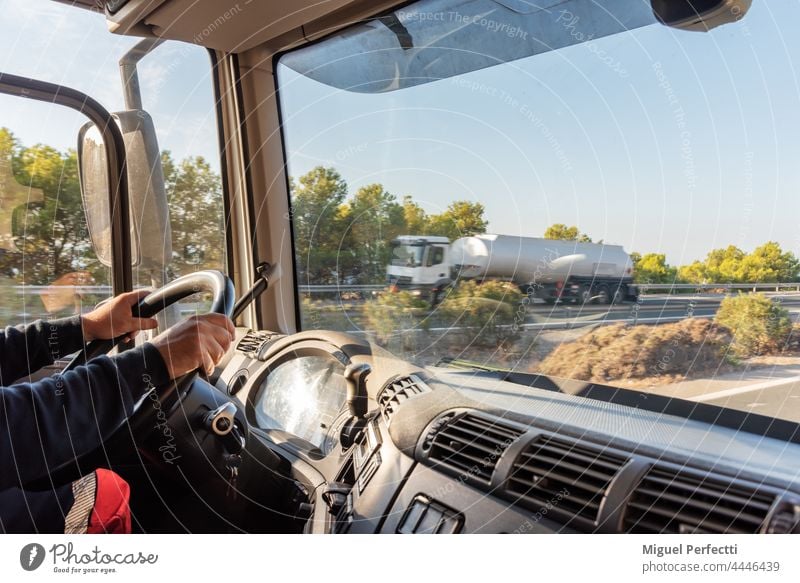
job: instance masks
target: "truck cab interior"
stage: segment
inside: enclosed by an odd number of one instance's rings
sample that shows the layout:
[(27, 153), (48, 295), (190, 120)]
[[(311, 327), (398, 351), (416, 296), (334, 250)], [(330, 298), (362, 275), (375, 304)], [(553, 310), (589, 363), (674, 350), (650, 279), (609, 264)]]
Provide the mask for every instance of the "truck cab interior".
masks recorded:
[[(661, 63), (678, 57), (692, 86), (704, 87), (691, 66), (718, 48), (715, 75), (727, 84), (738, 74), (720, 63), (748, 57), (718, 43), (726, 31), (751, 26), (755, 40), (765, 2), (744, 0), (658, 0), (529, 2), (522, 0), (339, 0), (286, 2), (215, 0), (78, 0), (53, 4), (60, 13), (94, 19), (126, 43), (124, 54), (95, 57), (120, 63), (125, 108), (104, 104), (104, 94), (18, 71), (0, 76), (2, 99), (37, 100), (81, 113), (77, 158), (89, 248), (108, 277), (81, 288), (89, 295), (107, 284), (116, 294), (145, 284), (159, 289), (141, 306), (168, 326), (190, 308), (233, 316), (237, 339), (212, 376), (191, 375), (155, 389), (102, 448), (81, 456), (48, 478), (63, 483), (94, 467), (110, 467), (130, 483), (136, 532), (400, 533), (800, 533), (800, 418), (790, 397), (773, 408), (742, 408), (725, 400), (666, 393), (616, 382), (546, 374), (507, 355), (509, 342), (485, 340), (486, 327), (439, 322), (415, 304), (400, 306), (381, 299), (393, 241), (413, 235), (441, 236), (442, 246), (454, 238), (447, 231), (415, 231), (400, 195), (412, 183), (459, 189), (488, 208), (491, 224), (525, 224), (538, 214), (553, 216), (553, 199), (509, 191), (504, 176), (512, 165), (534, 190), (560, 176), (562, 205), (577, 207), (583, 165), (602, 173), (613, 191), (637, 154), (637, 140), (668, 132), (676, 153), (675, 174), (685, 183), (688, 162), (681, 145), (689, 139), (696, 156), (719, 145), (697, 131), (686, 137), (682, 118), (713, 110), (712, 102), (680, 92), (679, 75)], [(175, 186), (202, 172), (164, 156), (162, 132), (191, 134), (195, 129), (149, 114), (157, 99), (184, 98), (165, 89), (151, 94), (144, 61), (169, 45), (172, 52), (158, 63), (162, 77), (176, 77), (189, 49), (203, 51), (214, 104), (198, 115), (216, 134), (200, 144), (218, 169), (221, 221), (194, 234), (217, 237), (204, 247), (175, 227), (205, 200), (202, 180), (179, 210)], [(613, 124), (634, 117), (636, 137), (607, 133), (588, 139), (584, 158), (559, 133), (558, 115), (574, 121), (571, 137), (592, 133), (593, 118), (559, 92), (567, 75), (587, 83), (576, 89)], [(665, 122), (643, 109), (622, 111), (610, 94), (639, 76), (647, 79), (641, 94), (665, 111)], [(503, 330), (550, 330), (551, 320), (531, 320), (523, 293)], [(630, 202), (598, 186), (584, 213), (607, 216)], [(361, 208), (339, 186), (342, 178), (320, 167), (333, 165), (363, 187)], [(646, 65), (627, 62), (612, 51), (623, 40), (647, 55)], [(471, 165), (497, 190), (470, 191)], [(354, 310), (382, 301), (382, 313), (354, 321)], [(87, 346), (82, 358), (125, 348), (108, 343)], [(489, 107), (509, 116), (505, 130), (483, 116)], [(432, 164), (443, 150), (452, 165), (437, 174)], [(394, 197), (372, 186), (397, 178)], [(391, 212), (404, 213), (403, 230), (391, 230)], [(553, 102), (552, 120), (530, 104)], [(602, 169), (605, 151), (618, 151), (619, 161)], [(446, 202), (431, 198), (428, 215), (446, 208)], [(642, 173), (665, 174), (651, 158)], [(181, 79), (187, 95), (196, 90), (194, 79)], [(536, 310), (579, 310), (545, 303)], [(607, 243), (630, 244), (626, 238), (606, 235)], [(346, 224), (341, 218), (347, 204), (355, 217)], [(58, 300), (44, 286), (42, 302)], [(660, 38), (675, 43), (659, 54)], [(530, 339), (525, 354), (546, 340)], [(536, 138), (540, 151), (521, 143)]]

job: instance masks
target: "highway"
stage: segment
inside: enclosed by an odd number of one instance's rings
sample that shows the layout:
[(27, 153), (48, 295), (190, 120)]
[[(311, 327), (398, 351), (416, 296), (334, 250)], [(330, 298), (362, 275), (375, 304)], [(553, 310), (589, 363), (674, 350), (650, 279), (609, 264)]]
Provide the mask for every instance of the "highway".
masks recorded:
[[(533, 304), (529, 306), (525, 325), (526, 329), (559, 329), (620, 322), (632, 324), (656, 324), (677, 321), (689, 317), (714, 317), (724, 296), (717, 294), (704, 294), (687, 296), (662, 295), (642, 296), (638, 303), (626, 303), (614, 306), (569, 304), (552, 306), (542, 303)], [(800, 314), (800, 294), (795, 292), (765, 294), (775, 302), (786, 308), (791, 314)]]
[(800, 422), (800, 363), (792, 363), (756, 368), (746, 367), (740, 371), (715, 376), (709, 379), (698, 379), (667, 385), (652, 387), (647, 391), (667, 396), (691, 400), (768, 416), (782, 418)]
[[(638, 324), (659, 324), (679, 321), (688, 317), (713, 318), (725, 296), (717, 294), (690, 295), (666, 295), (642, 296), (638, 303), (626, 303), (612, 306), (591, 304), (583, 305), (570, 304), (549, 305), (539, 301), (526, 305), (524, 312), (524, 320), (519, 327), (529, 330), (566, 329), (617, 323)], [(787, 309), (794, 320), (800, 320), (800, 292), (764, 294)], [(338, 307), (347, 314), (348, 321), (356, 326), (349, 332), (364, 333), (364, 320), (359, 308), (360, 304), (338, 303), (330, 300), (329, 309)], [(445, 332), (455, 328), (437, 325), (436, 309), (429, 314), (430, 320), (427, 332)]]

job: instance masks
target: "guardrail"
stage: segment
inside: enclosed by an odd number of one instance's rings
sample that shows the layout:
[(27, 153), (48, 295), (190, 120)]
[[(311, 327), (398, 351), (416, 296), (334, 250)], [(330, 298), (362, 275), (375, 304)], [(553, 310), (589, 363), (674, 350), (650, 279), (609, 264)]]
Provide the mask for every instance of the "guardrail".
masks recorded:
[[(800, 282), (781, 282), (777, 283), (716, 283), (702, 284), (680, 283), (666, 283), (636, 284), (640, 291), (646, 292), (651, 291), (682, 291), (691, 290), (695, 291), (724, 290), (747, 290), (755, 292), (761, 290), (775, 291), (788, 290), (800, 292)], [(381, 291), (386, 289), (386, 284), (370, 284), (360, 285), (338, 284), (325, 284), (321, 285), (298, 285), (299, 293), (336, 293)]]
[(368, 284), (358, 285), (336, 284), (321, 284), (319, 285), (299, 285), (297, 290), (301, 293), (337, 293), (360, 292), (384, 291), (388, 287), (384, 284)]
[(57, 292), (70, 291), (77, 295), (85, 294), (102, 295), (111, 295), (112, 291), (111, 286), (90, 286), (46, 285), (22, 285), (14, 287), (18, 295), (40, 295), (49, 294)]
[[(800, 282), (791, 282), (787, 283), (750, 283), (686, 284), (680, 283), (636, 284), (641, 292), (662, 291), (670, 292), (674, 291), (747, 290), (755, 292), (760, 290), (775, 291), (795, 291), (800, 292)], [(309, 294), (373, 292), (386, 290), (386, 284), (321, 284), (317, 285), (298, 285), (298, 293)], [(39, 295), (62, 291), (71, 290), (76, 294), (111, 295), (111, 287), (99, 285), (89, 286), (57, 286), (35, 285), (14, 286), (17, 294), (30, 294)]]
[(705, 291), (722, 289), (727, 291), (732, 290), (747, 290), (755, 292), (761, 290), (777, 291), (785, 290), (800, 291), (800, 282), (792, 282), (788, 283), (721, 283), (699, 284), (667, 283), (645, 284), (636, 284), (639, 290), (643, 292), (658, 290), (670, 292), (684, 290)]

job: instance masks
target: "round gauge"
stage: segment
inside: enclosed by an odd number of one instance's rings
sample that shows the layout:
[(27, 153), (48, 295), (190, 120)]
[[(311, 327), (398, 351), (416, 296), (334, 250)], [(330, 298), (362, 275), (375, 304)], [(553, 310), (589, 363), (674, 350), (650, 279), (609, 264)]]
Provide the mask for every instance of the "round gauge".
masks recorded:
[(271, 370), (261, 385), (254, 402), (254, 413), (257, 426), (263, 429), (277, 429), (294, 435), (322, 449), (328, 435), (329, 429), (345, 404), (347, 384), (343, 375), (344, 369), (341, 363), (328, 356), (308, 355), (286, 361)]

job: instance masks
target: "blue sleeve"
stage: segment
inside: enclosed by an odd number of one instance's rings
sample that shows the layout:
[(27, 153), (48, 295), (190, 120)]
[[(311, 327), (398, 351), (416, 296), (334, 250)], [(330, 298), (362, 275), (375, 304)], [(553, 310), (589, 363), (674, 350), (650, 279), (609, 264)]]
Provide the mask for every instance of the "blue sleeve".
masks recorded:
[(12, 487), (23, 487), (30, 482), (41, 478), (66, 463), (99, 447), (125, 420), (132, 413), (134, 404), (152, 387), (166, 384), (169, 378), (166, 366), (158, 350), (151, 344), (146, 344), (113, 357), (101, 356), (63, 375), (48, 378), (35, 383), (24, 383), (0, 388), (0, 490)]
[(39, 320), (27, 326), (8, 327), (0, 331), (0, 386), (11, 383), (38, 370), (44, 366), (51, 364), (55, 360), (83, 348), (83, 337), (80, 316), (46, 322)]

